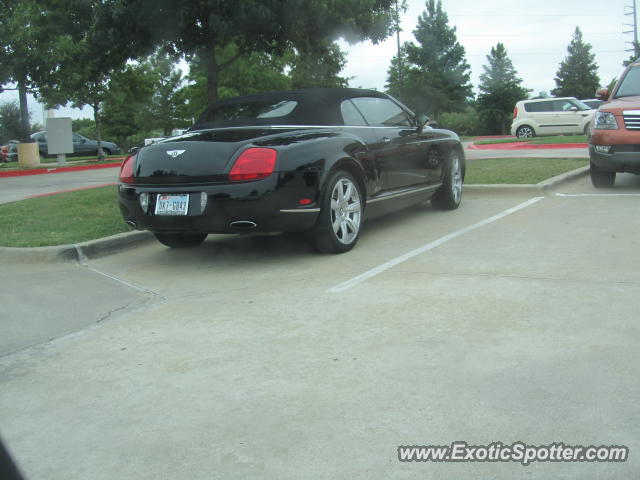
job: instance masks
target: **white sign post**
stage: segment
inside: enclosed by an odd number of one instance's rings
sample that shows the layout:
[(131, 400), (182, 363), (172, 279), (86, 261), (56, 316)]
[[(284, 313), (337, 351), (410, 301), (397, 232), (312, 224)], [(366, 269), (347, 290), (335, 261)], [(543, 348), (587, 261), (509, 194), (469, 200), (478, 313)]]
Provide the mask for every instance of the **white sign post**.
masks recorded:
[(48, 154), (53, 155), (57, 155), (57, 161), (58, 165), (64, 165), (66, 162), (66, 154), (73, 154), (73, 148), (72, 123), (71, 118), (47, 118), (46, 124), (47, 136)]

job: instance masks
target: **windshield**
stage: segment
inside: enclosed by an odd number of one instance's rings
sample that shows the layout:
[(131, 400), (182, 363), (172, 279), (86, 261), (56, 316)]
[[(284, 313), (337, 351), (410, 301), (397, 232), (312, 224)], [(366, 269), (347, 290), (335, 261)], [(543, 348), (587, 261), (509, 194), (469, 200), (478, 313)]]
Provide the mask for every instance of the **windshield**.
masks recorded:
[(614, 98), (618, 98), (632, 96), (640, 96), (640, 66), (636, 66), (628, 70), (626, 74), (623, 78), (617, 90)]

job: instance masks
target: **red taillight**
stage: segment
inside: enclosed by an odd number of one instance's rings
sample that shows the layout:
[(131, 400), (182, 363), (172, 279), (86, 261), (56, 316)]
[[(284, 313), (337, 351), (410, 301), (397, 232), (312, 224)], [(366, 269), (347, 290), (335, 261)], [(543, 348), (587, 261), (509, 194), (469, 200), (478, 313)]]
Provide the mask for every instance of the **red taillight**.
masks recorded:
[(134, 183), (133, 171), (135, 163), (135, 154), (127, 157), (124, 161), (121, 166), (120, 174), (119, 178), (120, 182), (131, 184)]
[(235, 162), (229, 174), (230, 181), (241, 181), (254, 180), (269, 177), (273, 172), (276, 164), (277, 154), (275, 150), (268, 148), (249, 148), (242, 153)]
[(518, 114), (518, 108), (516, 107), (514, 108), (513, 119), (517, 119), (516, 118)]

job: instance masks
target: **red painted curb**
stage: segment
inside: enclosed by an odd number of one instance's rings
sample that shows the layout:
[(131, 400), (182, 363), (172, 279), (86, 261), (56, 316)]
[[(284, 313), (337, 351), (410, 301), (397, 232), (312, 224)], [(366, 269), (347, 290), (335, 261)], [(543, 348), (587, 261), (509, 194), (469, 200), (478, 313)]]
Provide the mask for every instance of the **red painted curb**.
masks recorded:
[(113, 168), (121, 166), (121, 162), (115, 162), (113, 163), (109, 163), (97, 165), (70, 166), (64, 167), (41, 168), (37, 169), (0, 172), (0, 178), (7, 177), (15, 177), (32, 175), (47, 174), (60, 173), (72, 171), (77, 171), (98, 169), (109, 168)]
[(514, 143), (494, 144), (487, 144), (479, 145), (471, 144), (466, 148), (470, 150), (533, 150), (556, 149), (564, 149), (587, 148), (589, 144), (583, 143), (550, 144), (531, 144), (528, 142), (512, 142)]

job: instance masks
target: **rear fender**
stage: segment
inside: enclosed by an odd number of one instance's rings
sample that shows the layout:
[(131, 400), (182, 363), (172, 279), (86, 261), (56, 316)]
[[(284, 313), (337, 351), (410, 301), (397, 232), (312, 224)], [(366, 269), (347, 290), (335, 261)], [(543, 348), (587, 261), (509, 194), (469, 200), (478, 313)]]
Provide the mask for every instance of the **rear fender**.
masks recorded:
[(361, 140), (354, 136), (342, 134), (336, 134), (323, 137), (310, 142), (301, 142), (293, 146), (288, 146), (281, 150), (278, 169), (282, 171), (301, 171), (315, 176), (318, 192), (322, 192), (330, 176), (337, 170), (346, 170), (355, 177), (365, 198), (375, 183), (377, 176), (372, 158), (366, 145)]

